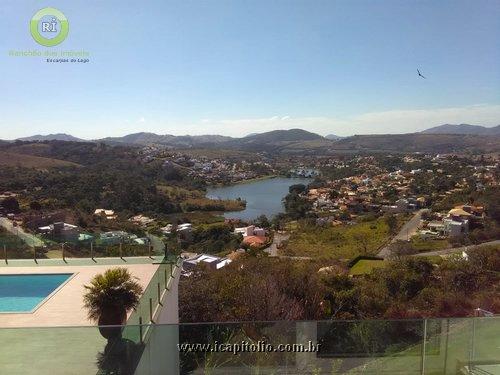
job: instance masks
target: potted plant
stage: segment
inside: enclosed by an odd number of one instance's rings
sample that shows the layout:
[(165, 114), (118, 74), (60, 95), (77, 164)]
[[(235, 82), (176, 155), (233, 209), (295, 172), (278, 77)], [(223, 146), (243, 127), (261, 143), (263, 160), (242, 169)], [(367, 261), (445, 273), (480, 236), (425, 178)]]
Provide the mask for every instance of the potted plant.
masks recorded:
[(103, 274), (95, 275), (89, 285), (84, 286), (87, 291), (84, 296), (84, 305), (88, 312), (88, 318), (93, 321), (97, 321), (101, 334), (108, 339), (121, 336), (121, 327), (108, 327), (111, 326), (120, 326), (125, 323), (127, 312), (136, 308), (143, 290), (135, 277), (125, 268), (118, 267), (106, 270)]

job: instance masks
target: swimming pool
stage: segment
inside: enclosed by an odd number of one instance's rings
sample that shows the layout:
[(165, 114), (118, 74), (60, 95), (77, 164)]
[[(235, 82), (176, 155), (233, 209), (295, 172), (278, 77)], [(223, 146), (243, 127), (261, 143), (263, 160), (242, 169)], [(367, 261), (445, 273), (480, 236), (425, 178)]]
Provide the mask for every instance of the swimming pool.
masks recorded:
[(72, 274), (34, 274), (12, 275), (0, 275), (0, 313), (19, 312), (32, 312), (37, 306), (60, 286), (69, 279)]

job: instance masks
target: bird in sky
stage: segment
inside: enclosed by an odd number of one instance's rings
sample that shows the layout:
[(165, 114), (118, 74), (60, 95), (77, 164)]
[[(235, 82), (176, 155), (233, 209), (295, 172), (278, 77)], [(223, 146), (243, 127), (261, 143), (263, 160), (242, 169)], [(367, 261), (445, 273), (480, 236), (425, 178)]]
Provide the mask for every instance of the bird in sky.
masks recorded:
[(426, 77), (422, 75), (420, 71), (419, 70), (418, 68), (417, 71), (417, 72), (419, 76), (425, 79), (426, 79)]

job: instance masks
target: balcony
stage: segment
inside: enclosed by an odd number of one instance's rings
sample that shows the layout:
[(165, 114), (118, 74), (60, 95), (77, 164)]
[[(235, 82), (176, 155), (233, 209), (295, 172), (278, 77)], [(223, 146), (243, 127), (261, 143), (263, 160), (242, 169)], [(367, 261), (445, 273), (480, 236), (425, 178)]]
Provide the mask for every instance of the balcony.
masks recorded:
[(424, 374), (498, 374), (500, 370), (500, 317), (480, 317), (455, 319), (338, 321), (264, 322), (205, 324), (156, 324), (152, 322), (140, 325), (133, 324), (121, 327), (123, 338), (108, 342), (100, 336), (98, 327), (10, 328), (0, 329), (0, 341), (3, 345), (0, 351), (0, 373), (5, 374), (185, 374)]

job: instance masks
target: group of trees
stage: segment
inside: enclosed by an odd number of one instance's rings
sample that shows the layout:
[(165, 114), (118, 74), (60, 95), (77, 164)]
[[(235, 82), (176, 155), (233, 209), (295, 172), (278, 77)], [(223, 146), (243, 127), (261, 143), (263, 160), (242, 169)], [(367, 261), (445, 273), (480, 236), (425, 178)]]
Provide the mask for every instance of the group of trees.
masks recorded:
[(128, 147), (113, 147), (101, 144), (64, 142), (52, 142), (44, 144), (12, 144), (13, 151), (22, 151), (36, 155), (74, 162), (77, 166), (41, 170), (19, 167), (0, 167), (0, 190), (24, 190), (28, 201), (37, 202), (37, 208), (57, 209), (72, 207), (90, 213), (97, 207), (103, 207), (120, 212), (125, 210), (132, 213), (172, 213), (181, 212), (182, 208), (179, 201), (173, 200), (156, 187), (162, 184), (180, 186), (186, 189), (203, 189), (205, 185), (203, 181), (190, 177), (181, 169), (170, 166), (164, 166), (160, 163), (143, 163), (135, 149)]
[(349, 276), (345, 268), (339, 262), (319, 271), (321, 265), (314, 261), (297, 261), (246, 256), (219, 270), (213, 271), (201, 267), (190, 277), (180, 281), (180, 314), (182, 322), (270, 320), (399, 318), (426, 317), (469, 316), (479, 307), (494, 312), (500, 311), (499, 284), (500, 250), (498, 246), (478, 249), (470, 253), (468, 259), (460, 257), (445, 259), (438, 266), (424, 258), (401, 256), (387, 263), (384, 268), (376, 269), (370, 274), (354, 278)]
[(302, 195), (306, 190), (306, 186), (302, 184), (297, 184), (289, 187), (289, 193), (284, 199), (284, 204), (286, 213), (289, 217), (293, 219), (297, 219), (306, 217), (311, 208), (311, 202), (307, 198)]
[(186, 241), (184, 247), (198, 253), (206, 253), (213, 254), (236, 249), (239, 245), (242, 239), (240, 235), (235, 235), (231, 226), (224, 223), (215, 223), (213, 224), (207, 224), (196, 227), (193, 231), (188, 241)]

